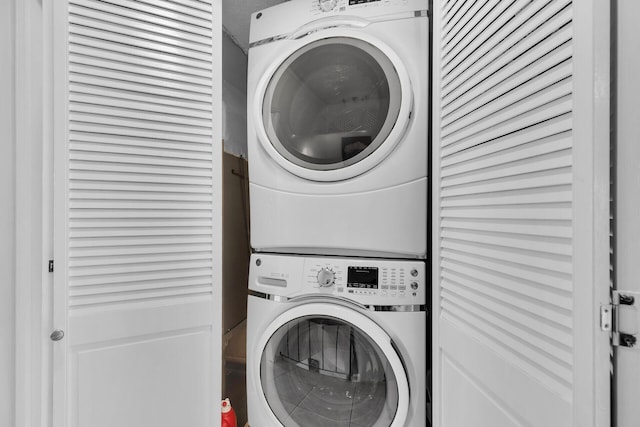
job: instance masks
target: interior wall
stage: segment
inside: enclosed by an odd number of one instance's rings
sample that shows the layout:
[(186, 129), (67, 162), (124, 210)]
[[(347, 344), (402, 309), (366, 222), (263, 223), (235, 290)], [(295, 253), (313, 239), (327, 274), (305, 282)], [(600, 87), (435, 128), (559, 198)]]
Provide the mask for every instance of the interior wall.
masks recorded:
[[(640, 71), (640, 32), (637, 26), (637, 18), (640, 14), (640, 2), (625, 0), (617, 0), (617, 44), (618, 48), (617, 63), (617, 147), (616, 166), (617, 170), (616, 213), (616, 285), (619, 290), (640, 292), (640, 265), (638, 258), (640, 251), (640, 179), (640, 143), (637, 138), (640, 131), (640, 82), (638, 78)], [(634, 427), (638, 425), (637, 400), (640, 393), (640, 350), (618, 347), (616, 351), (617, 371), (617, 427)]]
[(247, 89), (247, 56), (228, 34), (223, 33), (222, 44), (223, 59), (222, 64), (223, 137), (225, 153), (223, 157), (223, 331), (223, 397), (229, 397), (235, 410), (239, 425), (244, 425), (247, 419), (245, 377), (246, 334), (243, 321), (246, 317), (246, 309), (248, 266), (250, 251), (248, 233), (248, 183), (247, 154)]
[(247, 57), (243, 50), (235, 44), (231, 38), (225, 33), (223, 39), (223, 87), (222, 91), (223, 101), (223, 136), (225, 143), (225, 151), (234, 155), (247, 158), (246, 119), (246, 103), (247, 95), (246, 91), (247, 63)]
[(14, 291), (15, 273), (15, 235), (14, 194), (15, 180), (14, 157), (15, 153), (14, 114), (14, 34), (15, 0), (1, 0), (0, 12), (0, 57), (4, 58), (0, 63), (0, 201), (0, 270), (2, 274), (0, 282), (0, 342), (0, 402), (0, 426), (14, 426), (15, 352), (15, 295)]

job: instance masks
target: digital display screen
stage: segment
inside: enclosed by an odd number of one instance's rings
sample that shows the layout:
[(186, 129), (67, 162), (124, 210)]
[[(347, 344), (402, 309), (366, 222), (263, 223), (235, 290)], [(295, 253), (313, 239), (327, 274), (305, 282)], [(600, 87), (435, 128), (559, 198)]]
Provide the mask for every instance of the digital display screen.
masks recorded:
[(378, 267), (353, 267), (349, 266), (348, 268), (347, 287), (352, 288), (359, 288), (378, 289)]
[(355, 5), (359, 4), (375, 2), (379, 1), (381, 0), (349, 0), (349, 5)]

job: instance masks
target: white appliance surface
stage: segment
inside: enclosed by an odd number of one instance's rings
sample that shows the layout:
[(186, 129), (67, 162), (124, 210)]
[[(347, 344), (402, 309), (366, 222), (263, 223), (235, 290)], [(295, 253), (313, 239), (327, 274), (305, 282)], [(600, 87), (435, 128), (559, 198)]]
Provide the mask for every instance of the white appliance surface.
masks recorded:
[(426, 0), (293, 0), (253, 14), (251, 20), (248, 79), (248, 147), (250, 170), (252, 245), (257, 251), (268, 252), (374, 256), (393, 258), (424, 258), (426, 253), (426, 222), (427, 214), (428, 24)]
[(412, 427), (426, 426), (426, 343), (427, 337), (425, 304), (428, 291), (424, 261), (415, 261), (381, 259), (295, 256), (267, 254), (254, 254), (251, 259), (247, 327), (247, 383), (249, 424), (263, 427), (332, 425)]

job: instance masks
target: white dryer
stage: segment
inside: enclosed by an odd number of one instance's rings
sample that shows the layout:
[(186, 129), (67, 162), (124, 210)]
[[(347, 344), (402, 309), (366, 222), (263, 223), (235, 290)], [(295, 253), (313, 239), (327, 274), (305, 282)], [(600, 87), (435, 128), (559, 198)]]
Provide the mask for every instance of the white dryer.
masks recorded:
[(253, 14), (251, 20), (248, 78), (248, 142), (251, 208), (251, 244), (256, 251), (392, 257), (397, 258), (424, 258), (426, 251), (428, 120), (428, 31), (427, 0), (292, 0)]
[(247, 327), (247, 388), (249, 425), (263, 427), (289, 426), (312, 427), (317, 426), (424, 427), (427, 423), (426, 345), (427, 339), (425, 300), (427, 291), (424, 261), (411, 261), (254, 254), (251, 259)]

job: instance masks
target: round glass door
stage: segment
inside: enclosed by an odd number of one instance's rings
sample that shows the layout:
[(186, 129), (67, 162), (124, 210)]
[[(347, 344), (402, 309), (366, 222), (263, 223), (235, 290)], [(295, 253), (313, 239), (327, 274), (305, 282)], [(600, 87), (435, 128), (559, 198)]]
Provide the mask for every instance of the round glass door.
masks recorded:
[(268, 139), (280, 155), (294, 164), (307, 169), (324, 171), (344, 168), (365, 159), (383, 144), (395, 126), (401, 108), (402, 94), (399, 74), (388, 56), (372, 44), (360, 39), (349, 37), (329, 37), (311, 42), (290, 55), (277, 69), (267, 85), (262, 106), (262, 118)]
[(330, 316), (315, 315), (300, 317), (287, 322), (277, 329), (266, 342), (260, 363), (260, 380), (267, 403), (282, 425), (304, 427), (337, 425), (389, 427), (393, 423), (399, 404), (399, 391), (398, 380), (389, 360), (376, 342), (361, 329), (346, 321)]

